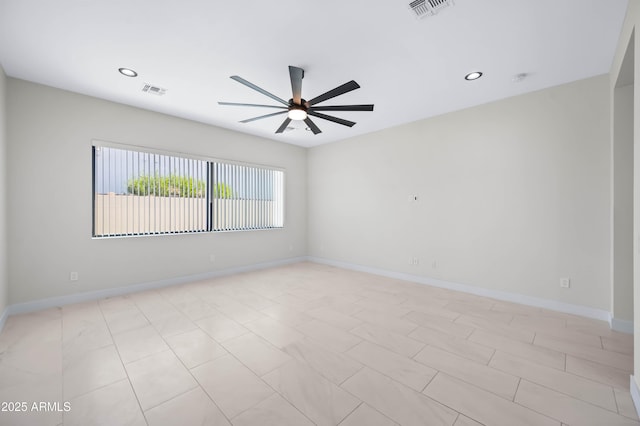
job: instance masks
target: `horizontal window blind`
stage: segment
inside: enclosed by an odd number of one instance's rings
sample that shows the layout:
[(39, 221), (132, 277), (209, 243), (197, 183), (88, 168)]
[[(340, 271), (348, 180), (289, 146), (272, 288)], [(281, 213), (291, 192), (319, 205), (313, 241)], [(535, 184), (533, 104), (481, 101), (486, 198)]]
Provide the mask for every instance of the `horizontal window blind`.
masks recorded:
[(102, 146), (93, 146), (93, 237), (129, 236), (266, 229), (283, 227), (284, 207), (284, 171), (256, 166), (205, 160), (181, 156)]

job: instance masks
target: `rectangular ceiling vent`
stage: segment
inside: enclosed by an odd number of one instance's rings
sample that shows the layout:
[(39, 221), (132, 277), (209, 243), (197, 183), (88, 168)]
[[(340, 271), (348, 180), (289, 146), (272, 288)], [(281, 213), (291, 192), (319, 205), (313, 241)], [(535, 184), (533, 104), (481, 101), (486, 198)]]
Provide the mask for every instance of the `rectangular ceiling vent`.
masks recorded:
[(142, 91), (147, 93), (154, 94), (160, 96), (164, 95), (166, 93), (166, 89), (156, 86), (154, 86), (150, 84), (145, 84), (143, 87)]
[(410, 9), (415, 13), (416, 17), (421, 18), (429, 16), (433, 16), (443, 9), (454, 5), (454, 0), (413, 0), (409, 5)]

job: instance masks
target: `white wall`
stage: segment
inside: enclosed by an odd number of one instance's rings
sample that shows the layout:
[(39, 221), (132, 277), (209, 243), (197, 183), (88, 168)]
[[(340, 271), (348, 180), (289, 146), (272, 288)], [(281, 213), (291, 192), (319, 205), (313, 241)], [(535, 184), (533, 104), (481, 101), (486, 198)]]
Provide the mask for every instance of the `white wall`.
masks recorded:
[(6, 77), (2, 67), (0, 64), (0, 330), (2, 327), (2, 315), (8, 303), (8, 290), (7, 233), (7, 213), (6, 181), (7, 161), (6, 157), (7, 137), (6, 104)]
[[(58, 296), (207, 273), (211, 271), (286, 259), (306, 255), (306, 174), (307, 153), (305, 149), (214, 127), (14, 79), (8, 77), (8, 198), (10, 282), (9, 300), (11, 304)], [(285, 228), (276, 230), (108, 239), (91, 239), (92, 197), (91, 139), (103, 140), (276, 166), (286, 169)], [(79, 271), (79, 282), (69, 282), (69, 271)], [(215, 263), (210, 262), (210, 254), (215, 254)]]
[[(460, 111), (335, 143), (312, 148), (309, 153), (309, 254), (316, 257), (570, 303), (610, 311), (610, 177), (608, 76), (605, 75)], [(571, 277), (571, 289), (560, 289), (560, 277)], [(413, 256), (419, 259), (419, 265), (408, 265)], [(418, 202), (410, 202), (413, 195), (418, 195)]]
[[(637, 391), (640, 384), (640, 311), (640, 276), (640, 157), (640, 114), (634, 114), (634, 199), (634, 248), (633, 253), (634, 273), (634, 370), (632, 392), (637, 411), (640, 406), (640, 395)], [(640, 82), (640, 43), (637, 39), (637, 35), (640, 28), (640, 2), (634, 1), (629, 1), (627, 11), (610, 74), (610, 97), (613, 99), (619, 74), (623, 66), (626, 51), (632, 36), (636, 38), (634, 42), (634, 83)], [(635, 108), (640, 104), (640, 84), (634, 84), (634, 92), (633, 96)]]

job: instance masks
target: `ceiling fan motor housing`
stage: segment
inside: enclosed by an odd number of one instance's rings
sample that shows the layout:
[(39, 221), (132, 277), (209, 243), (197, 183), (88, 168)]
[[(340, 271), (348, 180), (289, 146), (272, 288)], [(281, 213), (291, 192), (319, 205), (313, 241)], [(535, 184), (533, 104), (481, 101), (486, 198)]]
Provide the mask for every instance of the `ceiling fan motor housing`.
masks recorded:
[(289, 102), (289, 108), (292, 109), (302, 109), (306, 110), (309, 106), (306, 100), (305, 99), (301, 99), (301, 103), (300, 104), (296, 104), (293, 99), (290, 99)]

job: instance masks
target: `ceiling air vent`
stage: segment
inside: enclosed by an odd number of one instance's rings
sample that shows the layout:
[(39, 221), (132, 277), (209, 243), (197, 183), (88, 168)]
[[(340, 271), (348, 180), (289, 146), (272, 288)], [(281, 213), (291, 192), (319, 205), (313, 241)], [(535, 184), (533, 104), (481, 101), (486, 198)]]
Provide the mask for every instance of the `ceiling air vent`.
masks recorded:
[(142, 89), (143, 92), (148, 92), (146, 93), (154, 94), (160, 96), (164, 95), (166, 93), (166, 89), (148, 84), (145, 84)]
[(415, 13), (416, 17), (421, 18), (434, 15), (438, 13), (441, 10), (454, 4), (454, 0), (415, 0), (409, 4), (410, 9)]

